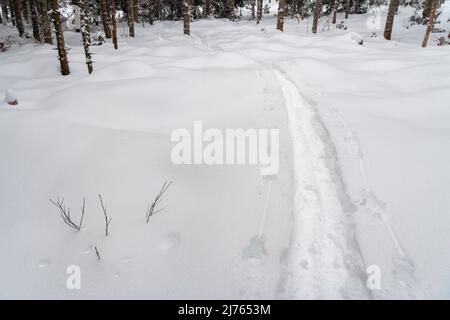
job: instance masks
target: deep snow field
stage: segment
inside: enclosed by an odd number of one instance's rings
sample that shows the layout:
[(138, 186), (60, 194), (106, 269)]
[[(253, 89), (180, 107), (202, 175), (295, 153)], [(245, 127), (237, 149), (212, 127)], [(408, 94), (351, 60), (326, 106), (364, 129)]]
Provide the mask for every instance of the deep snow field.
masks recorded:
[[(286, 18), (284, 34), (275, 30), (275, 18), (267, 15), (260, 26), (246, 19), (233, 23), (226, 20), (202, 20), (191, 23), (191, 37), (182, 36), (182, 22), (165, 22), (137, 28), (135, 39), (119, 36), (119, 50), (113, 50), (111, 43), (94, 47), (94, 74), (87, 75), (79, 33), (65, 32), (72, 75), (61, 77), (53, 47), (27, 43), (0, 54), (0, 95), (12, 88), (20, 101), (17, 107), (0, 102), (0, 298), (42, 298), (265, 299), (373, 299), (450, 298), (450, 169), (450, 47), (437, 47), (431, 36), (429, 48), (419, 48), (425, 26), (404, 27), (411, 10), (401, 7), (391, 42), (383, 40), (382, 30), (371, 30), (366, 27), (367, 15), (354, 15), (345, 21), (347, 31), (326, 26), (327, 17), (321, 18), (317, 36), (310, 33), (311, 21)], [(192, 130), (195, 119), (202, 121), (205, 128), (280, 128), (280, 171), (275, 177), (261, 177), (257, 165), (176, 165), (171, 162), (171, 134), (177, 127)], [(75, 232), (65, 225), (48, 198), (63, 197), (77, 221), (84, 196), (87, 210), (81, 231)], [(164, 209), (145, 222), (145, 212), (165, 180), (173, 181), (161, 204)], [(66, 268), (73, 264), (81, 267), (82, 290), (68, 290)], [(381, 269), (381, 289), (368, 290), (366, 268), (374, 264)], [(104, 217), (97, 197), (101, 193), (112, 221), (107, 238), (104, 233)], [(443, 15), (450, 18), (448, 2)], [(97, 259), (94, 248), (98, 248), (102, 260)], [(384, 27), (385, 7), (380, 24)], [(354, 41), (363, 37), (363, 46)]]

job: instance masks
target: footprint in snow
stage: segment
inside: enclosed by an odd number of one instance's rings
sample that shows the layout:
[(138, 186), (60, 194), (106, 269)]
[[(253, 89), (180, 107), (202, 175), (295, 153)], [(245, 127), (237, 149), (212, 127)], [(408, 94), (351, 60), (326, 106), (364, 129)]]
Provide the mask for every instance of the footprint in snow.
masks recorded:
[(179, 245), (180, 241), (180, 235), (177, 233), (168, 233), (161, 238), (157, 244), (158, 249), (163, 251), (167, 251)]
[(38, 264), (38, 267), (42, 269), (42, 268), (46, 268), (47, 267), (51, 264), (51, 260), (49, 259), (43, 259), (45, 260), (41, 260)]

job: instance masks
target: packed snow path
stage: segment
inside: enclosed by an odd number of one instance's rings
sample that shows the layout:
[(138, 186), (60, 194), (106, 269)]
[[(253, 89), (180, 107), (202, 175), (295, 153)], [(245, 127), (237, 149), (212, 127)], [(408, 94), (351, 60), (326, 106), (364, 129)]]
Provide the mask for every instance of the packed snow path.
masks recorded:
[(294, 208), (294, 228), (291, 241), (290, 254), (280, 293), (283, 298), (313, 299), (369, 298), (370, 294), (366, 288), (363, 266), (349, 213), (350, 203), (344, 190), (334, 148), (326, 130), (314, 109), (303, 99), (294, 83), (279, 71), (275, 72), (285, 98), (290, 131), (292, 136), (294, 156), (295, 191)]

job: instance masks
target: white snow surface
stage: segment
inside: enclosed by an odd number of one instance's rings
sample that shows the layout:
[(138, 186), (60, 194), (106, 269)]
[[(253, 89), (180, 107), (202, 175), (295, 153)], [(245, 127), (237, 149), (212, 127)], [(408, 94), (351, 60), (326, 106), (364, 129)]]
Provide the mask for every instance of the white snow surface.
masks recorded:
[[(285, 33), (276, 31), (274, 17), (266, 16), (260, 26), (251, 21), (203, 20), (191, 23), (191, 37), (182, 36), (182, 22), (165, 22), (136, 28), (136, 39), (119, 36), (119, 50), (115, 51), (110, 43), (94, 47), (94, 74), (87, 74), (79, 33), (65, 32), (72, 75), (62, 78), (52, 46), (23, 43), (0, 55), (0, 97), (12, 88), (20, 104), (14, 107), (0, 101), (0, 298), (80, 299), (84, 298), (235, 299), (380, 299), (450, 298), (450, 151), (450, 47), (437, 47), (432, 35), (428, 49), (419, 48), (425, 26), (405, 27), (405, 19), (412, 13), (410, 8), (400, 8), (391, 42), (382, 39), (382, 30), (369, 30), (366, 25), (368, 15), (353, 15), (346, 21), (347, 31), (327, 26), (327, 17), (321, 18), (317, 36), (310, 33), (311, 20), (285, 19)], [(274, 177), (261, 177), (256, 165), (174, 165), (170, 159), (172, 131), (180, 127), (192, 130), (195, 119), (212, 128), (280, 128), (280, 172)], [(84, 196), (86, 200), (86, 215), (79, 233), (65, 225), (48, 198), (63, 197), (75, 220), (79, 219)], [(173, 181), (160, 204), (164, 209), (145, 222), (145, 212), (165, 180)], [(68, 290), (66, 268), (71, 265), (81, 266), (82, 290)], [(372, 265), (381, 267), (381, 289), (368, 290), (366, 268)], [(104, 233), (104, 218), (97, 196), (103, 197), (111, 220), (108, 237)], [(442, 15), (449, 17), (447, 5)], [(382, 7), (382, 26), (386, 16)], [(98, 261), (94, 247), (101, 253)], [(354, 40), (364, 39), (362, 46)]]

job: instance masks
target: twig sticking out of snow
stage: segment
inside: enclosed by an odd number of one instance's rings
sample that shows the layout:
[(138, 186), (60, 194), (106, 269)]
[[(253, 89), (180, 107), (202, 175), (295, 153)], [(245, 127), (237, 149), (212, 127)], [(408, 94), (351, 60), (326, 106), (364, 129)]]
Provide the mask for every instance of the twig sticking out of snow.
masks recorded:
[(97, 248), (97, 246), (94, 247), (96, 255), (99, 261), (101, 260), (99, 252)]
[(172, 181), (171, 180), (168, 184), (167, 181), (168, 180), (166, 180), (163, 185), (159, 192), (152, 203), (148, 208), (146, 214), (146, 222), (148, 223), (151, 216), (163, 210), (165, 208), (158, 209), (155, 211), (157, 205), (162, 201), (162, 197), (165, 192), (172, 183)]
[(98, 197), (99, 197), (102, 208), (105, 218), (105, 233), (107, 237), (108, 235), (108, 228), (110, 223), (112, 219), (113, 218), (110, 218), (108, 219), (106, 207), (103, 202), (101, 195), (99, 193)]
[(78, 231), (80, 231), (82, 224), (84, 216), (85, 208), (85, 198), (83, 198), (83, 205), (81, 209), (81, 218), (79, 224), (74, 223), (70, 216), (70, 209), (65, 206), (64, 203), (64, 198), (60, 199), (58, 196), (56, 203), (53, 199), (49, 199), (51, 203), (55, 205), (59, 210), (60, 211), (60, 215), (64, 222), (65, 223), (70, 227)]

